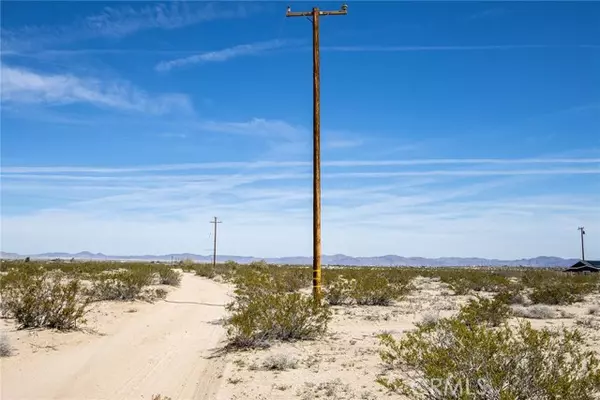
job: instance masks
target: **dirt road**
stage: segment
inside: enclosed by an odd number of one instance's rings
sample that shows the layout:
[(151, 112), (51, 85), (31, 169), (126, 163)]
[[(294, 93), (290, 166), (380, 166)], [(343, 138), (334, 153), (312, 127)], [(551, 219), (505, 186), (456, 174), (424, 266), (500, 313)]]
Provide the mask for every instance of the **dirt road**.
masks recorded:
[(215, 322), (225, 314), (224, 305), (228, 300), (226, 287), (185, 273), (180, 287), (169, 294), (166, 301), (143, 307), (141, 311), (119, 321), (105, 335), (85, 334), (86, 338), (78, 343), (62, 346), (55, 351), (49, 351), (2, 359), (1, 392), (3, 400), (102, 399), (118, 400), (149, 399), (156, 393), (176, 399), (212, 399), (216, 397), (224, 366), (221, 358), (209, 358), (225, 334), (223, 328)]

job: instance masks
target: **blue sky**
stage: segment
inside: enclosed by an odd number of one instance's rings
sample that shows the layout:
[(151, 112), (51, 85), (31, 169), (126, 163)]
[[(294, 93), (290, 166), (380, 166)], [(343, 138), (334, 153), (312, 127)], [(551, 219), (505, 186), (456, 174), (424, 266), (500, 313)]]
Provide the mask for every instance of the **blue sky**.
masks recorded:
[[(25, 253), (86, 250), (111, 254), (209, 253), (212, 244), (210, 219), (221, 218), (219, 248), (224, 254), (266, 256), (311, 255), (311, 169), (312, 85), (311, 24), (304, 18), (285, 18), (285, 2), (49, 2), (2, 2), (1, 118), (2, 172), (2, 251)], [(349, 15), (321, 19), (323, 210), (323, 251), (327, 254), (428, 256), (532, 257), (539, 255), (579, 257), (578, 226), (586, 226), (587, 257), (600, 257), (600, 3), (596, 2), (349, 2)], [(290, 2), (292, 10), (338, 9), (342, 3)]]

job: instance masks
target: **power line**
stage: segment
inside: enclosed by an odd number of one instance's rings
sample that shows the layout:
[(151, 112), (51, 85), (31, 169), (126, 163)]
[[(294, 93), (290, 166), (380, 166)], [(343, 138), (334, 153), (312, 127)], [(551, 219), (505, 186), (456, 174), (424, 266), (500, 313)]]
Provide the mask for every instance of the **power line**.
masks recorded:
[(318, 7), (314, 7), (311, 12), (292, 12), (290, 7), (287, 8), (286, 17), (306, 17), (310, 19), (312, 23), (313, 43), (313, 296), (316, 301), (320, 301), (321, 295), (321, 194), (320, 171), (320, 67), (319, 44), (319, 20), (321, 16), (338, 15), (347, 15), (347, 5), (343, 4), (340, 10), (334, 11), (321, 11)]

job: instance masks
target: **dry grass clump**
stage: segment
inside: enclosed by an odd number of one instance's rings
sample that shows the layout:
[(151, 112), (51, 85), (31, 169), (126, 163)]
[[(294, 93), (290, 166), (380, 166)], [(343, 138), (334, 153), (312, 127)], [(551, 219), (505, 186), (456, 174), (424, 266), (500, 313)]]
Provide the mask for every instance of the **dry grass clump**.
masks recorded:
[(262, 364), (262, 368), (266, 370), (271, 370), (284, 371), (289, 369), (293, 369), (297, 368), (299, 361), (290, 356), (285, 354), (278, 354), (269, 356), (263, 360)]
[(519, 317), (531, 319), (553, 319), (557, 317), (556, 311), (550, 307), (545, 305), (537, 305), (529, 307), (513, 307), (513, 315)]

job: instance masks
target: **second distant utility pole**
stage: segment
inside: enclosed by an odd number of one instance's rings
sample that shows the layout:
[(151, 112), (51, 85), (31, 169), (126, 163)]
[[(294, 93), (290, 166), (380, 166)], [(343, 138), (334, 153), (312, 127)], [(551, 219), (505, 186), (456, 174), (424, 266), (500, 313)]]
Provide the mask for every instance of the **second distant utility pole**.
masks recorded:
[(584, 238), (585, 232), (584, 227), (579, 227), (578, 230), (580, 231), (581, 241), (581, 258), (583, 262), (585, 260), (584, 245)]
[(214, 224), (214, 232), (213, 255), (213, 267), (217, 266), (216, 265), (217, 247), (217, 224), (221, 223), (221, 221), (218, 221), (217, 217), (214, 217), (214, 220), (209, 223)]
[(347, 5), (343, 4), (340, 10), (334, 11), (321, 11), (318, 7), (314, 7), (312, 11), (302, 12), (292, 12), (290, 7), (287, 8), (286, 17), (306, 17), (312, 22), (313, 42), (313, 296), (316, 301), (320, 301), (321, 295), (321, 195), (320, 172), (320, 67), (319, 44), (319, 20), (321, 16), (338, 15), (347, 15)]

